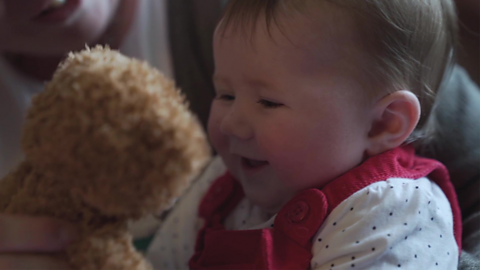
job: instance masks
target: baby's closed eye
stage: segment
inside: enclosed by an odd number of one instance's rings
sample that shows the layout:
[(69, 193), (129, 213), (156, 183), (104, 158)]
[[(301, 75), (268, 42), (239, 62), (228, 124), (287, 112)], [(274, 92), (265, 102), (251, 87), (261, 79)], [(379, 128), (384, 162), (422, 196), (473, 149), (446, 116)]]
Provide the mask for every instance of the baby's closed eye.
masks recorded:
[(215, 98), (219, 100), (231, 101), (236, 99), (235, 98), (233, 95), (220, 94), (222, 95), (217, 95)]
[(277, 108), (283, 106), (283, 104), (267, 100), (263, 99), (262, 99), (257, 102), (257, 103), (261, 104), (263, 107), (271, 109), (272, 108)]

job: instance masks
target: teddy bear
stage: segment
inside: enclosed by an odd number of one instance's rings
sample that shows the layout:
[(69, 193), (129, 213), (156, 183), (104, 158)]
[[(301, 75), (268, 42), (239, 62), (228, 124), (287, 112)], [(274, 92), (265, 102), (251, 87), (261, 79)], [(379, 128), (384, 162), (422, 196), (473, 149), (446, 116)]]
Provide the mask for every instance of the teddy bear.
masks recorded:
[(60, 64), (51, 81), (46, 84), (45, 90), (34, 97), (25, 121), (21, 141), (25, 159), (0, 182), (0, 213), (56, 217), (78, 225), (79, 236), (60, 256), (66, 256), (73, 269), (81, 270), (92, 269), (138, 270), (151, 269), (150, 265), (134, 247), (126, 225), (130, 222), (152, 214), (157, 214), (169, 208), (187, 188), (209, 159), (211, 153), (203, 130), (198, 120), (190, 111), (185, 98), (170, 80), (144, 62), (126, 57), (117, 51), (99, 46), (76, 53), (72, 53)]

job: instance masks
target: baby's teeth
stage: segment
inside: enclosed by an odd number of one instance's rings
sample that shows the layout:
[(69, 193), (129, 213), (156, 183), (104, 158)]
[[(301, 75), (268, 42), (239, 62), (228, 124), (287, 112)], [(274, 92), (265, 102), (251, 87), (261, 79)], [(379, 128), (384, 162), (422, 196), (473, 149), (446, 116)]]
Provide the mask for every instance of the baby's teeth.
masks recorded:
[(51, 8), (56, 8), (62, 6), (64, 3), (65, 5), (66, 0), (52, 0), (51, 4), (50, 5)]

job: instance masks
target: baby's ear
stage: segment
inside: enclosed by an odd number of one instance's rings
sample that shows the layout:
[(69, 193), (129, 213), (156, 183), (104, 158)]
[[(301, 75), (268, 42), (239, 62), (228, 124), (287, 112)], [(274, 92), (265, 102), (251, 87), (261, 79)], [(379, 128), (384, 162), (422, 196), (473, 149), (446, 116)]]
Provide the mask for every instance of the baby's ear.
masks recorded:
[(367, 155), (370, 156), (376, 155), (399, 146), (406, 140), (416, 127), (420, 117), (421, 108), (418, 98), (412, 92), (405, 90), (401, 90), (388, 95), (377, 101), (373, 109), (374, 111), (371, 128), (368, 135), (369, 144), (366, 150)]

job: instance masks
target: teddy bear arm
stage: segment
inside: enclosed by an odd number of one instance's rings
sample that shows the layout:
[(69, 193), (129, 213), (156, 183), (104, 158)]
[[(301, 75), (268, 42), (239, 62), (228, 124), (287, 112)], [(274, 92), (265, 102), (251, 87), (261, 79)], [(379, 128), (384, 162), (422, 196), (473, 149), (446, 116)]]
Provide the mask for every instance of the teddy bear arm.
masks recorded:
[(12, 200), (12, 199), (22, 188), (24, 184), (25, 179), (31, 171), (30, 166), (26, 162), (22, 162), (19, 166), (4, 177), (0, 181), (0, 212), (4, 212)]
[(107, 270), (113, 269), (118, 270), (153, 270), (148, 261), (134, 248), (132, 238), (126, 227), (114, 225), (110, 226), (108, 225), (89, 233), (85, 233), (83, 237), (69, 246), (67, 250), (71, 265), (77, 270), (88, 270), (92, 269)]

